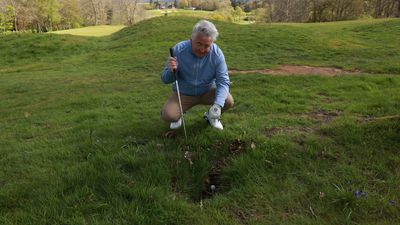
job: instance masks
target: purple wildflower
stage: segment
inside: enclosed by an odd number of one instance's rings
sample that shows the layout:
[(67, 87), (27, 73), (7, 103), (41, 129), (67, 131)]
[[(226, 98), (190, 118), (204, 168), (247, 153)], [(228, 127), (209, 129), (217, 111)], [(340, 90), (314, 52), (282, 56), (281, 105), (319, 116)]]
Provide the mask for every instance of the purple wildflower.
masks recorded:
[(367, 196), (367, 193), (363, 191), (362, 190), (361, 196), (364, 198)]
[(356, 199), (359, 198), (359, 191), (357, 189), (354, 193), (354, 196)]

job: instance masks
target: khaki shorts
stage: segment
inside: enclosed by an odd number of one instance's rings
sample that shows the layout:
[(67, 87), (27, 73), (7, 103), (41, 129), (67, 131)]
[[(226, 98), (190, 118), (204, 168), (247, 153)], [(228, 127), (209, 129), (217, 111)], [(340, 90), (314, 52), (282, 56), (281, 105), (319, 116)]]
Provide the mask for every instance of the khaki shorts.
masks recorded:
[[(164, 105), (161, 113), (161, 117), (164, 121), (169, 122), (174, 122), (178, 120), (181, 116), (178, 97), (177, 92), (172, 92), (169, 98)], [(212, 105), (214, 102), (215, 93), (216, 89), (214, 88), (208, 92), (200, 96), (191, 96), (181, 95), (182, 107), (184, 113), (191, 108), (196, 105)], [(225, 111), (232, 107), (234, 102), (230, 93), (228, 96), (223, 107), (222, 111)]]

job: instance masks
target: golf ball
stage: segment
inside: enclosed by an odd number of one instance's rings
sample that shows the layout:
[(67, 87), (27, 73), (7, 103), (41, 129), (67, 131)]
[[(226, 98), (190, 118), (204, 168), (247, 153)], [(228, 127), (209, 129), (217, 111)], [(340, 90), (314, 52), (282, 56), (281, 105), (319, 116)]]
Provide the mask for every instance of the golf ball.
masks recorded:
[(215, 185), (211, 185), (210, 188), (212, 191), (215, 191), (216, 187)]

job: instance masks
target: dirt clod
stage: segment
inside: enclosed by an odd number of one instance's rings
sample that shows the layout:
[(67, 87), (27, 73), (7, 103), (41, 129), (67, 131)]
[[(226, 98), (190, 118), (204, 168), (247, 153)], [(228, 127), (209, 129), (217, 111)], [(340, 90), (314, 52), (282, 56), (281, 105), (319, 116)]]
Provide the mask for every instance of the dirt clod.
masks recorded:
[(176, 138), (177, 134), (178, 133), (174, 130), (169, 130), (162, 134), (163, 137), (168, 138)]
[(245, 144), (247, 144), (243, 141), (239, 139), (237, 139), (229, 145), (229, 149), (231, 153), (235, 155), (238, 154), (243, 153), (241, 152), (245, 151)]

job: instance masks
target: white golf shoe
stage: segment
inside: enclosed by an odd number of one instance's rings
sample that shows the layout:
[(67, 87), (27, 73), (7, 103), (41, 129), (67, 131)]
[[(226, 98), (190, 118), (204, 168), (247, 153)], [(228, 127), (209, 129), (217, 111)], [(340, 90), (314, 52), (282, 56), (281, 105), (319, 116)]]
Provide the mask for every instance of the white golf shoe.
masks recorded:
[(204, 114), (204, 118), (212, 127), (217, 129), (219, 130), (223, 130), (223, 126), (221, 122), (218, 118), (209, 118), (208, 113), (209, 112), (205, 112)]
[(180, 119), (174, 122), (171, 122), (170, 125), (170, 129), (177, 129), (181, 127), (182, 125), (182, 118), (183, 117), (179, 118)]

